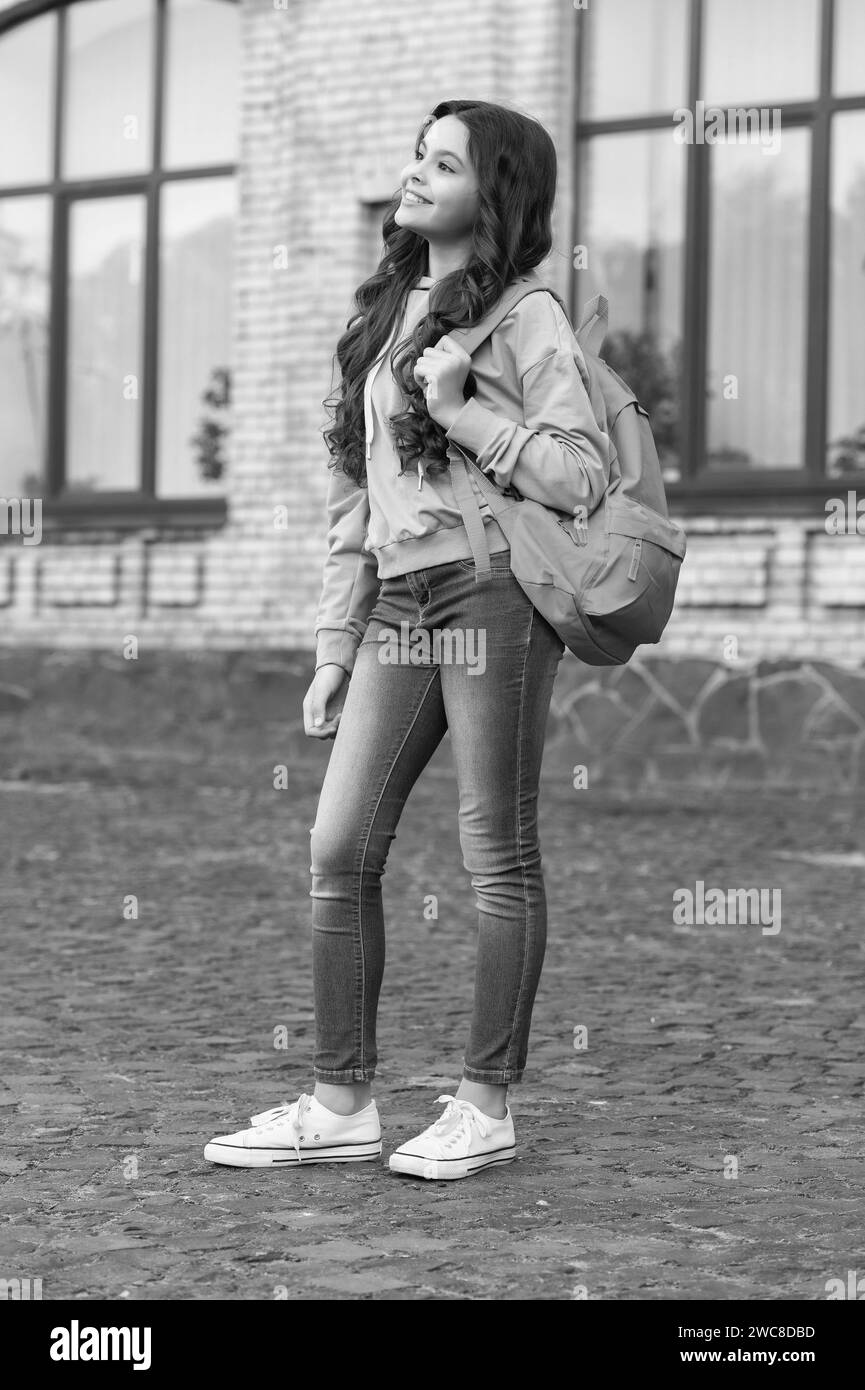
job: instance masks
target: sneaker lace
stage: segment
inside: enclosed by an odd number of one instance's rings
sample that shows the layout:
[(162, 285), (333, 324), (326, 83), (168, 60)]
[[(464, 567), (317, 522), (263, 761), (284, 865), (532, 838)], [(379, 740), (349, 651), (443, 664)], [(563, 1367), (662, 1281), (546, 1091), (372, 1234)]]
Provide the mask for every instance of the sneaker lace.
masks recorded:
[(489, 1134), (489, 1126), (484, 1116), (468, 1103), (450, 1095), (443, 1095), (437, 1098), (439, 1103), (446, 1103), (446, 1109), (431, 1128), (432, 1132), (449, 1144), (455, 1144), (462, 1138), (470, 1138), (472, 1126), (476, 1126), (483, 1138)]
[(294, 1145), (298, 1161), (301, 1162), (300, 1139), (302, 1135), (303, 1121), (313, 1098), (304, 1092), (296, 1102), (283, 1102), (265, 1111), (251, 1117), (253, 1127), (269, 1128), (289, 1121), (294, 1131)]

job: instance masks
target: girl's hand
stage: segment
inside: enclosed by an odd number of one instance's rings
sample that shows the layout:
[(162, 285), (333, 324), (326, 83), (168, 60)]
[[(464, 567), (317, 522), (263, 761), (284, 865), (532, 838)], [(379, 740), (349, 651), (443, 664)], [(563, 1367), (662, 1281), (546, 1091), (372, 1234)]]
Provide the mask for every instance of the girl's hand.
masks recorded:
[(418, 359), (414, 369), (415, 380), (424, 387), (427, 407), (430, 417), (443, 428), (447, 430), (465, 403), (463, 387), (471, 365), (471, 356), (445, 334), (433, 347), (427, 347)]
[(345, 669), (335, 664), (325, 664), (318, 669), (303, 701), (304, 732), (308, 736), (320, 739), (329, 739), (335, 737), (348, 688), (349, 676)]

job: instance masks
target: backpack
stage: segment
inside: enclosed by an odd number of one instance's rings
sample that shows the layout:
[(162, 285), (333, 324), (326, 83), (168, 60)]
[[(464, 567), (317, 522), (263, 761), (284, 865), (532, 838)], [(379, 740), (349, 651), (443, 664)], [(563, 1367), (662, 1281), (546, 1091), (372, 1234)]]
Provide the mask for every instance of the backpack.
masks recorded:
[[(489, 554), (483, 521), (470, 477), (475, 479), (510, 546), (510, 566), (515, 578), (567, 647), (580, 660), (594, 666), (626, 664), (639, 644), (657, 644), (672, 613), (679, 571), (687, 549), (684, 530), (669, 518), (660, 465), (648, 415), (626, 383), (597, 355), (607, 332), (608, 303), (600, 294), (586, 304), (576, 335), (588, 369), (590, 401), (598, 424), (610, 438), (610, 480), (603, 498), (589, 514), (584, 506), (573, 513), (556, 511), (531, 499), (509, 497), (483, 473), (463, 446), (448, 441), (454, 494), (470, 539), (478, 582), (490, 576)], [(532, 271), (513, 282), (495, 308), (476, 325), (448, 333), (471, 355), (526, 294), (547, 289), (568, 314), (562, 299)]]

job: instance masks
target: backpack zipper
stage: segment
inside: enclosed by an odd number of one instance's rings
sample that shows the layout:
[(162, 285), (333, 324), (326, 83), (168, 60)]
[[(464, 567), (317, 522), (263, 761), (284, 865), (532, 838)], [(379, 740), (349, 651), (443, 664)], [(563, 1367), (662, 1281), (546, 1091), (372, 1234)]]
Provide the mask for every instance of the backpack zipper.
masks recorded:
[(634, 545), (631, 564), (628, 573), (627, 578), (632, 581), (636, 581), (641, 557), (642, 541), (641, 537), (634, 540)]

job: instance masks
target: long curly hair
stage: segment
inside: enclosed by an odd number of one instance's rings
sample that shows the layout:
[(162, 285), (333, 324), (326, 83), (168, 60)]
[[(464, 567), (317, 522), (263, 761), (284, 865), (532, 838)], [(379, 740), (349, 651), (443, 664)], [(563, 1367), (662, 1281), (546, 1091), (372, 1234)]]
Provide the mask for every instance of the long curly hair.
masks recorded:
[[(556, 191), (557, 163), (554, 142), (539, 122), (512, 109), (484, 101), (452, 100), (440, 102), (420, 125), (416, 146), (436, 119), (453, 114), (467, 127), (467, 151), (479, 185), (479, 207), (466, 264), (438, 281), (430, 292), (429, 310), (410, 335), (392, 346), (389, 362), (405, 408), (388, 418), (403, 471), (422, 457), (429, 476), (446, 472), (448, 442), (444, 429), (429, 416), (422, 388), (412, 374), (419, 355), (452, 329), (474, 325), (494, 307), (511, 281), (542, 263), (552, 248), (552, 210)], [(354, 309), (333, 355), (340, 371), (339, 387), (323, 401), (334, 422), (323, 432), (331, 457), (329, 466), (342, 470), (360, 486), (366, 486), (364, 380), (403, 315), (408, 294), (427, 265), (427, 242), (419, 233), (398, 225), (394, 215), (401, 201), (401, 187), (394, 194), (382, 221), (384, 252), (376, 270), (356, 291)], [(475, 393), (477, 383), (470, 371), (464, 388), (468, 398)]]

